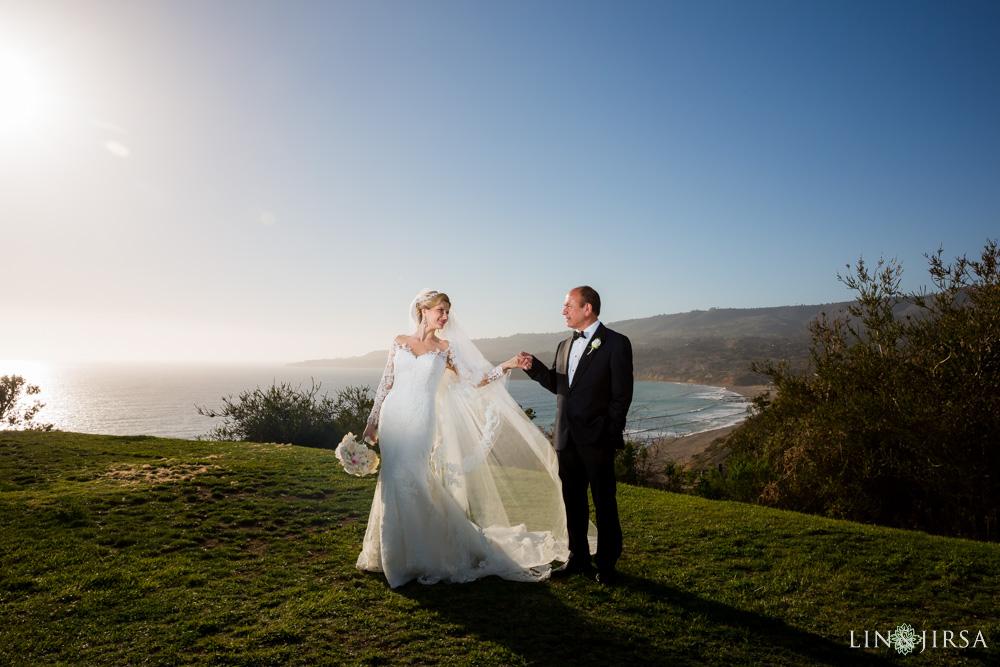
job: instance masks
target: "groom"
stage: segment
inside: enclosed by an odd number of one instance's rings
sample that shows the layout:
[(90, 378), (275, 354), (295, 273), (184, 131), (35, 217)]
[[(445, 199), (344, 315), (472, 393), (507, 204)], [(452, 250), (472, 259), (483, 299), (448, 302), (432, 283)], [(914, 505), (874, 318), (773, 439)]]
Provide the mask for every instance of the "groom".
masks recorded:
[(598, 319), (601, 307), (599, 294), (588, 285), (572, 289), (567, 295), (563, 311), (567, 326), (574, 330), (573, 336), (559, 343), (551, 369), (535, 361), (534, 356), (522, 351), (526, 373), (558, 397), (554, 439), (567, 518), (570, 556), (567, 563), (552, 572), (554, 578), (592, 572), (588, 539), (589, 511), (587, 492), (589, 485), (595, 508), (598, 542), (596, 557), (597, 582), (612, 585), (617, 577), (615, 567), (622, 550), (622, 534), (618, 516), (614, 467), (615, 450), (624, 447), (623, 432), (633, 393), (632, 347), (628, 338), (605, 327)]

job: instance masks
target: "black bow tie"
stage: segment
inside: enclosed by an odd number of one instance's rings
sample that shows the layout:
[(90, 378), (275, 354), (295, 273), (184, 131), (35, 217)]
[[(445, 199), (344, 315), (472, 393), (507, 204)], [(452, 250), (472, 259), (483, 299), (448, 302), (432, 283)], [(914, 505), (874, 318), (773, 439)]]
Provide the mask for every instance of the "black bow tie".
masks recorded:
[(573, 336), (573, 341), (577, 340), (578, 338), (582, 338), (586, 339), (587, 336), (585, 332), (579, 331), (574, 331)]

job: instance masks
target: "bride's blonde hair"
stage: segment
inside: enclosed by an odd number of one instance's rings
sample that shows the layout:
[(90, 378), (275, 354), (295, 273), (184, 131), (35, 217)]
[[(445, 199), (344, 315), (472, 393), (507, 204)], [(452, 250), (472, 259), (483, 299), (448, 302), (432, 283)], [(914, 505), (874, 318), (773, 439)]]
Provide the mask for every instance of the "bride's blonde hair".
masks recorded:
[(450, 309), (452, 304), (447, 294), (435, 291), (429, 291), (417, 298), (416, 306), (417, 322), (423, 321), (423, 310), (431, 309), (442, 303), (447, 303)]

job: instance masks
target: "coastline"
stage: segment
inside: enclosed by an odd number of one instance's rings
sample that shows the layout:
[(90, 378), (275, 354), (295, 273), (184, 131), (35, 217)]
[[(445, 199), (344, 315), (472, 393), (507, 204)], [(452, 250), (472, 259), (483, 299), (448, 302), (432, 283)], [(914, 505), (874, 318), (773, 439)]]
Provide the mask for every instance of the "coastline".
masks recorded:
[[(655, 441), (648, 445), (647, 449), (650, 453), (650, 467), (655, 477), (662, 480), (664, 468), (671, 462), (685, 470), (703, 470), (715, 467), (725, 461), (731, 451), (725, 445), (726, 438), (741, 425), (737, 424), (674, 438), (666, 438)], [(710, 385), (722, 387), (749, 399), (771, 390), (770, 386), (756, 385)]]

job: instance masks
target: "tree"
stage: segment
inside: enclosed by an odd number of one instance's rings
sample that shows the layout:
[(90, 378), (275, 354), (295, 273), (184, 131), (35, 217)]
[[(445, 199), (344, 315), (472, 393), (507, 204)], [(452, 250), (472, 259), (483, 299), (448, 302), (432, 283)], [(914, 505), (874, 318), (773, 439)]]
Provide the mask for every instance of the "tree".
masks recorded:
[(27, 406), (22, 403), (22, 391), (25, 396), (34, 396), (41, 392), (37, 385), (27, 385), (25, 379), (18, 375), (5, 375), (0, 378), (0, 428), (49, 431), (53, 429), (53, 424), (40, 424), (34, 422), (35, 415), (46, 405), (36, 399), (32, 404)]
[(288, 443), (300, 446), (334, 448), (347, 432), (361, 433), (373, 403), (370, 387), (349, 387), (338, 392), (335, 400), (325, 394), (319, 396), (321, 385), (314, 382), (309, 390), (293, 387), (289, 383), (274, 384), (268, 388), (242, 392), (236, 400), (232, 395), (223, 399), (223, 408), (211, 409), (196, 405), (199, 414), (212, 418), (222, 417), (223, 422), (207, 434), (208, 438), (228, 441)]
[(753, 370), (767, 375), (774, 387), (773, 398), (762, 396), (753, 399), (754, 413), (727, 441), (733, 450), (726, 485), (729, 498), (855, 520), (983, 539), (999, 539), (1000, 446), (1000, 256), (996, 241), (988, 241), (978, 261), (960, 257), (950, 264), (943, 262), (940, 249), (928, 258), (934, 291), (905, 294), (900, 291), (902, 268), (897, 261), (881, 261), (872, 269), (861, 260), (839, 279), (859, 296), (843, 313), (822, 314), (810, 327), (812, 343), (804, 372), (795, 371), (788, 362), (755, 362)]

